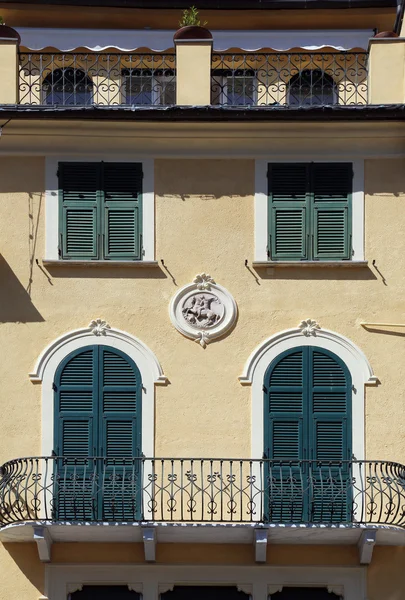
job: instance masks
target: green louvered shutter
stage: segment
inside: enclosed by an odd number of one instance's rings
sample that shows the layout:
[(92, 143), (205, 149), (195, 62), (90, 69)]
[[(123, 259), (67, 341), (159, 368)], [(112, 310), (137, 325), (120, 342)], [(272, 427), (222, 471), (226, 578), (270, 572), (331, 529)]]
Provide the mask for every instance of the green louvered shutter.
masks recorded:
[(65, 360), (58, 369), (54, 384), (55, 396), (55, 439), (54, 450), (57, 455), (65, 458), (57, 461), (56, 470), (56, 502), (57, 518), (79, 520), (89, 518), (94, 518), (94, 486), (96, 482), (96, 471), (95, 464), (87, 458), (93, 456), (97, 445), (97, 436), (95, 408), (97, 396), (97, 382), (95, 376), (97, 368), (97, 354), (94, 346), (74, 352)]
[(310, 477), (313, 482), (313, 496), (310, 509), (312, 522), (340, 522), (348, 520), (350, 488), (349, 467), (347, 461), (351, 459), (351, 418), (349, 402), (351, 394), (351, 379), (348, 370), (339, 358), (326, 351), (314, 348), (308, 348), (310, 397), (311, 401), (309, 408), (309, 440), (313, 462)]
[(105, 259), (128, 260), (140, 260), (142, 251), (141, 236), (142, 231), (141, 227), (142, 219), (141, 211), (142, 201), (142, 163), (103, 163), (103, 170), (104, 208), (103, 212), (104, 224), (104, 255)]
[(318, 260), (347, 260), (351, 258), (351, 208), (352, 188), (353, 168), (351, 163), (313, 163), (312, 168), (312, 184), (313, 200), (312, 219), (313, 241), (313, 259)]
[(99, 259), (99, 252), (98, 234), (100, 216), (99, 212), (100, 178), (100, 165), (96, 163), (74, 162), (59, 163), (58, 173), (59, 177), (60, 214), (60, 251), (62, 259)]
[(268, 245), (271, 260), (304, 260), (308, 258), (308, 221), (309, 199), (309, 165), (297, 163), (282, 164), (272, 163), (268, 167), (269, 205), (269, 238)]
[(100, 347), (100, 385), (102, 413), (100, 427), (100, 455), (106, 457), (103, 496), (103, 519), (110, 520), (136, 520), (140, 513), (140, 504), (141, 476), (140, 461), (131, 460), (140, 456), (141, 418), (141, 381), (140, 374), (135, 364), (124, 354), (115, 349), (107, 347)]
[(303, 458), (305, 453), (304, 442), (304, 407), (305, 399), (304, 376), (306, 367), (304, 354), (302, 349), (298, 348), (280, 355), (275, 364), (271, 365), (265, 379), (265, 391), (267, 399), (265, 421), (265, 456), (272, 461), (267, 470), (268, 519), (272, 522), (299, 522), (303, 521), (304, 499), (301, 492), (301, 487), (294, 484), (294, 478), (299, 482), (301, 477), (299, 461)]
[(269, 463), (265, 463), (266, 486), (265, 496), (266, 518), (272, 522), (301, 522), (324, 523), (346, 521), (350, 519), (351, 494), (351, 468), (349, 464), (352, 450), (351, 427), (351, 378), (348, 369), (338, 357), (325, 350), (306, 346), (287, 351), (279, 356), (269, 367), (264, 380), (265, 409), (264, 420), (264, 436), (265, 458), (271, 459)]

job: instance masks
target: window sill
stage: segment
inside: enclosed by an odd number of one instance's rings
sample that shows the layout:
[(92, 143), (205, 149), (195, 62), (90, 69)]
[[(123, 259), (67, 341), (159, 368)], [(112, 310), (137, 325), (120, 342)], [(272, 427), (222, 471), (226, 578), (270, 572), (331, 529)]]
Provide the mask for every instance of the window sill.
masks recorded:
[(98, 268), (103, 267), (148, 268), (155, 268), (159, 266), (158, 261), (125, 261), (103, 260), (63, 260), (43, 259), (42, 263), (44, 267), (96, 267)]
[(361, 268), (368, 267), (368, 261), (253, 261), (251, 265), (255, 268), (326, 268)]

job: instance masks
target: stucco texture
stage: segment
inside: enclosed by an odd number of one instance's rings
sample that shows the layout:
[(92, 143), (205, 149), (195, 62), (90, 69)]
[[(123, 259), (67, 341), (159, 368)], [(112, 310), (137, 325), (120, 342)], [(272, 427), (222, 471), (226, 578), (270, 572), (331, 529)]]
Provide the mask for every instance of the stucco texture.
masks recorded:
[[(44, 255), (45, 208), (44, 157), (11, 157), (0, 160), (0, 335), (2, 351), (0, 366), (2, 413), (0, 444), (0, 463), (16, 457), (39, 455), (41, 444), (41, 384), (33, 385), (27, 377), (43, 347), (65, 332), (85, 326), (99, 316), (116, 328), (137, 336), (156, 354), (170, 383), (156, 388), (155, 455), (178, 457), (250, 457), (251, 434), (251, 387), (242, 387), (237, 379), (249, 354), (268, 336), (298, 325), (303, 318), (314, 318), (321, 326), (348, 337), (364, 351), (381, 383), (366, 390), (366, 457), (405, 463), (405, 423), (403, 417), (403, 357), (405, 353), (405, 330), (398, 328), (364, 330), (360, 321), (402, 323), (405, 288), (403, 238), (405, 223), (405, 159), (365, 160), (365, 254), (370, 266), (360, 269), (275, 269), (271, 275), (264, 269), (245, 268), (245, 258), (252, 262), (254, 238), (254, 160), (160, 159), (155, 160), (156, 223), (156, 258), (167, 266), (147, 269), (110, 267), (93, 269), (68, 267), (45, 269), (40, 262)], [(239, 319), (231, 332), (205, 349), (180, 335), (172, 325), (168, 313), (169, 301), (178, 289), (204, 270), (232, 293), (238, 305)], [(35, 545), (9, 544), (1, 550), (0, 598), (36, 598), (42, 586), (43, 568), (35, 557)], [(369, 570), (369, 600), (399, 600), (405, 596), (405, 588), (399, 589), (403, 560), (402, 549), (377, 547), (375, 559)], [(313, 564), (357, 564), (356, 550), (313, 549), (304, 555)], [(286, 548), (269, 553), (272, 564), (303, 553)], [(53, 553), (57, 561), (67, 560), (69, 556), (86, 557), (83, 548), (72, 554), (56, 545)], [(197, 562), (202, 551), (182, 548), (177, 551), (183, 558), (194, 556)], [(240, 550), (246, 562), (253, 559), (253, 547)], [(163, 547), (157, 551), (161, 561), (171, 554)]]

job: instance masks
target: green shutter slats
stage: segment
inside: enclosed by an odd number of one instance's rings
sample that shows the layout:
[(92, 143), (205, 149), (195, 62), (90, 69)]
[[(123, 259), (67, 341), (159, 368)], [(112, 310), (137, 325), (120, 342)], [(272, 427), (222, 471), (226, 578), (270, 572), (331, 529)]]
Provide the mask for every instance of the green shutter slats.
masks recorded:
[(347, 396), (346, 391), (342, 393), (328, 392), (330, 393), (320, 393), (314, 392), (313, 397), (313, 406), (314, 412), (325, 413), (335, 413), (346, 414), (347, 408)]
[(113, 458), (121, 458), (134, 456), (134, 425), (132, 421), (120, 420), (109, 420), (106, 424), (106, 456)]
[(289, 209), (273, 208), (273, 216), (272, 221), (273, 225), (272, 236), (272, 244), (271, 251), (274, 258), (281, 258), (294, 260), (306, 258), (307, 254), (306, 235), (306, 216), (305, 209)]
[(351, 163), (284, 163), (269, 164), (268, 173), (269, 195), (269, 251), (271, 260), (347, 260), (351, 258), (351, 204), (353, 171)]
[(299, 421), (275, 420), (272, 427), (272, 451), (273, 449), (272, 456), (273, 460), (299, 460), (301, 457), (301, 447), (300, 440), (301, 436), (300, 425)]
[(347, 202), (350, 196), (352, 189), (352, 180), (353, 168), (351, 163), (313, 163), (312, 168), (313, 190), (315, 203), (322, 202), (333, 202), (340, 201)]
[(344, 427), (342, 421), (320, 421), (316, 420), (315, 425), (316, 446), (315, 448), (316, 460), (328, 462), (329, 461), (340, 461), (346, 459), (345, 453), (343, 448), (344, 442)]
[(112, 352), (105, 350), (104, 355), (103, 381), (104, 385), (137, 385), (136, 376), (133, 368), (125, 358)]
[(295, 163), (287, 164), (279, 164), (270, 164), (268, 172), (269, 197), (270, 203), (269, 216), (270, 220), (269, 227), (270, 238), (269, 243), (270, 254), (272, 259), (297, 260), (307, 258), (307, 227), (306, 223), (308, 202), (308, 165)]
[(91, 422), (89, 419), (77, 420), (63, 419), (62, 424), (62, 455), (68, 457), (75, 458), (86, 457), (90, 456), (92, 452), (91, 443)]
[(109, 259), (115, 259), (119, 260), (130, 259), (141, 259), (140, 234), (140, 225), (139, 206), (129, 207), (116, 208), (106, 207), (105, 216), (106, 225), (105, 248), (105, 257)]
[(293, 412), (293, 413), (302, 411), (302, 392), (298, 393), (291, 392), (287, 393), (279, 393), (271, 391), (269, 395), (269, 406), (270, 412)]
[(141, 259), (141, 206), (142, 184), (142, 169), (140, 163), (105, 163), (103, 172), (105, 237), (104, 253), (107, 259), (126, 260)]
[(79, 353), (66, 363), (62, 371), (60, 379), (60, 385), (93, 385), (93, 349)]
[(93, 408), (93, 393), (91, 390), (87, 391), (81, 390), (72, 390), (60, 389), (60, 412), (73, 412), (77, 413), (84, 412), (91, 412)]
[[(266, 493), (266, 515), (274, 522), (295, 522), (306, 521), (320, 523), (344, 521), (348, 516), (351, 499), (350, 492), (350, 467), (344, 461), (351, 458), (351, 380), (350, 373), (338, 357), (326, 350), (306, 346), (284, 352), (270, 366), (264, 379), (265, 407), (265, 425), (264, 440), (265, 456), (274, 462), (264, 464), (268, 485)], [(291, 490), (292, 480), (296, 486)]]
[(97, 211), (99, 191), (99, 169), (96, 163), (59, 163), (59, 185), (61, 202), (60, 211), (60, 231), (62, 235), (62, 258), (73, 259), (98, 259), (98, 216)]
[(348, 212), (347, 207), (322, 209), (316, 206), (314, 214), (314, 259), (350, 259), (348, 227)]
[(103, 178), (104, 182), (105, 200), (115, 202), (131, 202), (139, 200), (142, 192), (142, 165), (139, 163), (104, 163)]
[(136, 391), (104, 391), (104, 396), (103, 401), (104, 411), (109, 412), (127, 412), (136, 411)]
[[(125, 519), (136, 520), (140, 519), (140, 463), (133, 459), (141, 454), (141, 405), (140, 401), (142, 385), (139, 371), (131, 359), (119, 350), (106, 346), (92, 346), (72, 353), (59, 367), (55, 380), (55, 447), (60, 455), (68, 458), (57, 462), (55, 484), (55, 513), (59, 519), (121, 520)], [(91, 457), (103, 457), (107, 460), (96, 459), (92, 462)]]
[(277, 362), (272, 370), (270, 378), (270, 386), (302, 386), (303, 380), (303, 354), (300, 350), (299, 352), (291, 353), (286, 356), (281, 360)]
[(268, 177), (269, 175), (269, 190), (271, 194), (273, 202), (290, 202), (294, 201), (305, 202), (308, 185), (308, 165), (300, 163), (274, 163), (269, 166)]
[(331, 356), (314, 350), (313, 355), (313, 384), (316, 386), (346, 386), (346, 374), (341, 365)]
[(94, 260), (99, 258), (113, 260), (140, 260), (142, 253), (141, 243), (142, 235), (142, 163), (59, 163), (60, 213), (61, 252), (62, 258), (83, 260), (87, 259)]

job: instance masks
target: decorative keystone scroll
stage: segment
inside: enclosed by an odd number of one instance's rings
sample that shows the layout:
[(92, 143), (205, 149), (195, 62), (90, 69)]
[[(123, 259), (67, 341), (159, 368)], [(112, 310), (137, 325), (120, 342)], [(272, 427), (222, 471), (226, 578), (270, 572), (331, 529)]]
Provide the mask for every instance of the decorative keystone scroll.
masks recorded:
[(204, 348), (213, 340), (225, 334), (235, 324), (237, 313), (237, 307), (234, 299), (226, 289), (216, 283), (210, 275), (203, 273), (194, 278), (193, 282), (181, 288), (172, 299), (170, 306), (170, 318), (177, 330), (185, 336), (196, 341)]

